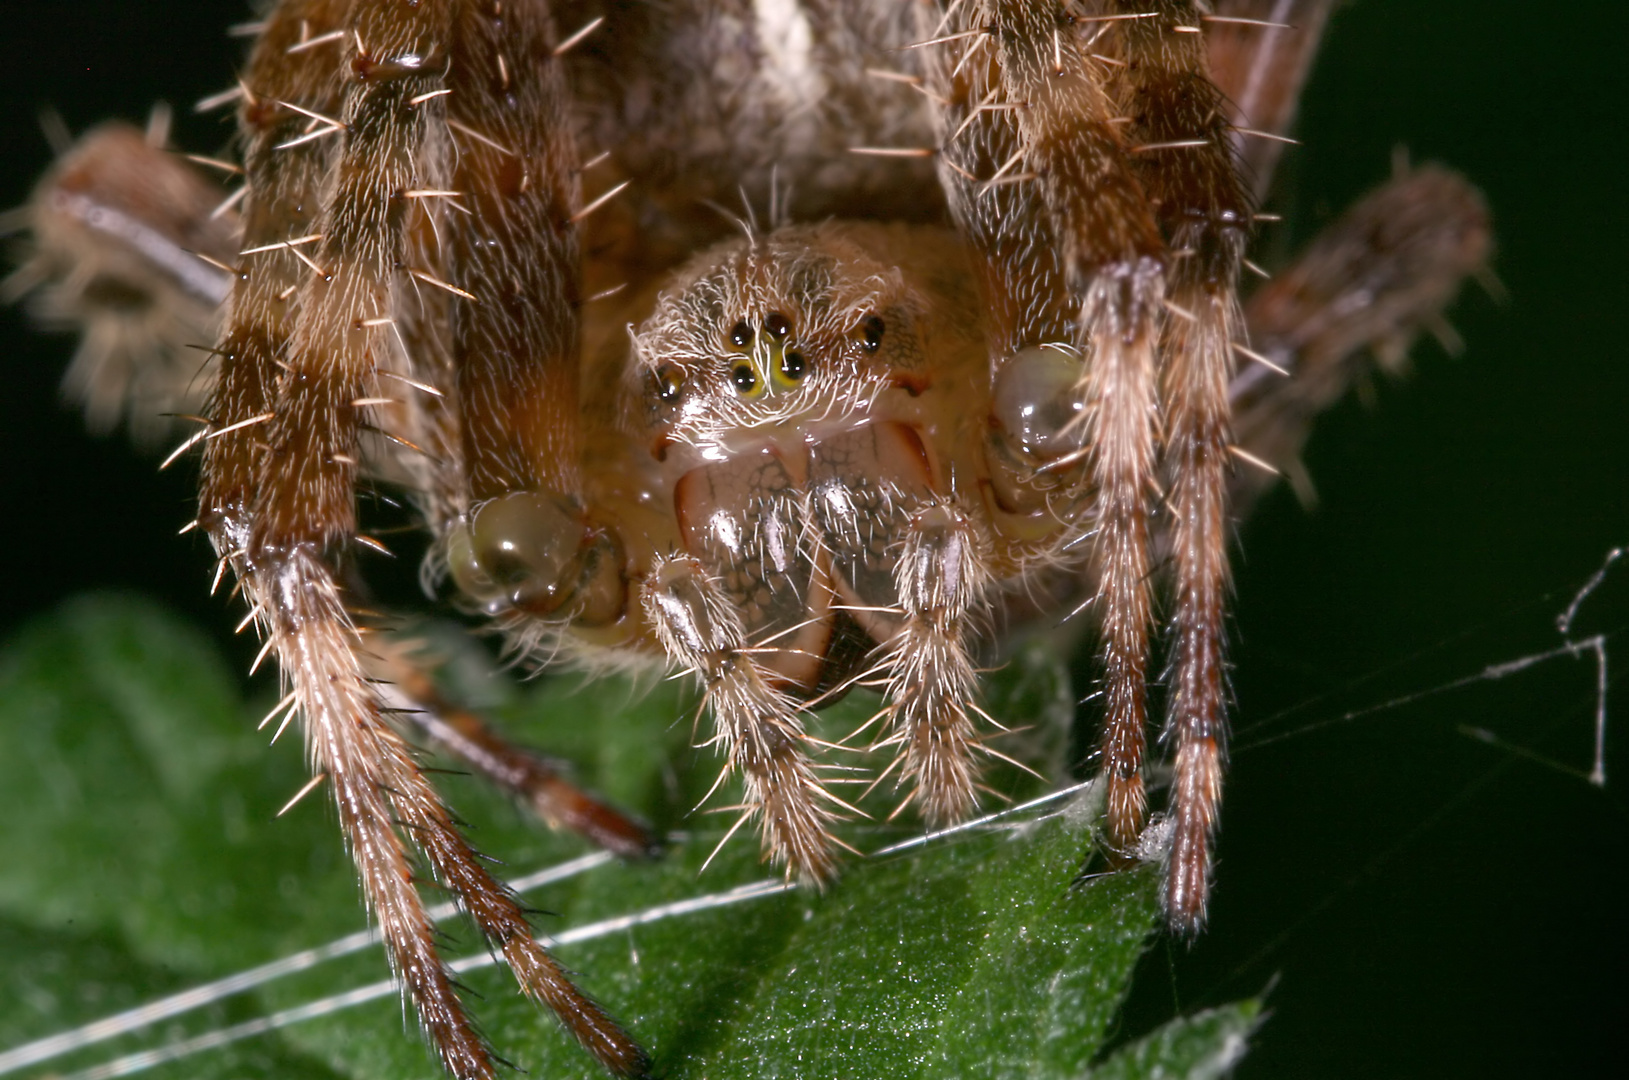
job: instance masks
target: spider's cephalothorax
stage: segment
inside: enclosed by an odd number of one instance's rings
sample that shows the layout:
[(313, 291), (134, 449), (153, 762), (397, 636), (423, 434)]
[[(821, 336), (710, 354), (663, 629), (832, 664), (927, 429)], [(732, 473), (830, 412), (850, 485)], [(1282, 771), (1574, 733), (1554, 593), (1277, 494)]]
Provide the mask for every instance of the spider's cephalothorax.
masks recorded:
[[(824, 789), (802, 717), (862, 681), (884, 693), (871, 738), (884, 776), (933, 824), (968, 815), (997, 724), (978, 708), (975, 662), (996, 652), (988, 631), (1042, 609), (1088, 609), (1099, 632), (1107, 845), (1129, 855), (1144, 832), (1148, 665), (1158, 637), (1168, 658), (1163, 731), (1173, 759), (1165, 910), (1182, 933), (1203, 923), (1224, 748), (1228, 497), (1258, 488), (1231, 460), (1292, 462), (1312, 415), (1342, 390), (1361, 346), (1405, 344), (1487, 254), (1487, 225), (1476, 194), (1438, 169), (1398, 176), (1243, 310), (1236, 293), (1263, 188), (1329, 6), (1322, 0), (681, 0), (663, 5), (601, 5), (590, 0), (284, 0), (270, 8), (237, 94), (245, 188), (240, 216), (199, 206), (196, 184), (130, 132), (104, 129), (63, 159), (34, 204), (38, 256), (22, 272), (54, 312), (122, 330), (82, 362), (105, 413), (121, 349), (175, 346), (174, 322), (206, 323), (230, 284), (203, 416), (200, 525), (237, 578), (281, 668), (404, 984), (448, 1070), (463, 1078), (495, 1070), (442, 964), (412, 876), (418, 854), (462, 901), (520, 979), (614, 1072), (643, 1074), (645, 1055), (536, 944), (522, 908), (475, 858), (395, 725), (404, 724), (613, 849), (635, 855), (652, 847), (638, 827), (589, 799), (362, 643), (339, 567), (359, 542), (354, 489), (365, 473), (408, 489), (436, 540), (427, 570), (533, 654), (663, 664), (695, 674), (767, 858), (816, 883), (834, 872), (832, 824), (847, 806)], [(730, 218), (737, 200), (769, 210), (769, 229)], [(1155, 588), (1165, 588), (1168, 631), (1155, 628)]]

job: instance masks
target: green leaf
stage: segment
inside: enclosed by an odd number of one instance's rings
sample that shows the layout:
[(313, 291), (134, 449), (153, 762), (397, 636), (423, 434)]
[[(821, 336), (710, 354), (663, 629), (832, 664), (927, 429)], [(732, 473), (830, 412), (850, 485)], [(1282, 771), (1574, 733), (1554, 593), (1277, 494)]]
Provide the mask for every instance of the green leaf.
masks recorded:
[(1211, 1080), (1226, 1075), (1245, 1053), (1248, 1039), (1261, 1021), (1261, 1006), (1257, 1000), (1249, 1000), (1171, 1021), (1146, 1037), (1121, 1049), (1090, 1074), (1091, 1080)]
[[(1082, 1077), (1091, 1072), (1157, 917), (1156, 877), (1149, 867), (1075, 882), (1096, 812), (1089, 788), (1000, 815), (985, 825), (926, 840), (901, 823), (853, 822), (844, 838), (866, 852), (826, 894), (784, 887), (758, 863), (755, 841), (744, 833), (714, 852), (734, 816), (691, 812), (717, 775), (711, 755), (689, 749), (696, 702), (679, 683), (562, 677), (519, 688), (503, 680), (479, 695), (519, 738), (575, 760), (584, 782), (687, 839), (652, 865), (604, 864), (527, 894), (545, 932), (569, 935), (556, 952), (650, 1050), (663, 1077)], [(293, 736), (268, 749), (255, 724), (266, 709), (241, 705), (223, 661), (198, 633), (139, 600), (101, 596), (74, 602), (26, 631), (0, 654), (0, 854), (8, 869), (0, 888), (0, 1047), (15, 1046), (364, 928), (355, 882), (325, 800), (312, 798), (277, 816), (306, 773)], [(152, 1076), (435, 1078), (441, 1074), (390, 989), (353, 1008), (319, 1004), (389, 976), (377, 946), (271, 982), (39, 1066), (63, 1073), (191, 1038), (219, 1039), (226, 1045), (157, 1066)], [(593, 1064), (487, 958), (470, 926), (448, 921), (447, 956), (471, 958), (470, 1003), (499, 1053), (536, 1076), (597, 1078)], [(989, 683), (986, 708), (1021, 733), (1025, 760), (1061, 761), (1074, 701), (1064, 669), (1041, 649), (1025, 650)], [(511, 878), (584, 855), (581, 840), (552, 834), (469, 776), (449, 776), (441, 786), (481, 848), (502, 859)], [(1242, 1047), (1255, 1007), (1230, 1029), (1210, 1013), (1122, 1049), (1090, 1075), (1214, 1075), (1222, 1043)], [(481, 654), (432, 630), (438, 652), (464, 692), (490, 676)], [(835, 733), (850, 730), (876, 711), (877, 699), (857, 694), (821, 721)], [(1020, 799), (1039, 793), (1035, 782), (1013, 769), (992, 779)], [(293, 1008), (319, 1014), (289, 1025), (262, 1019)], [(242, 1041), (219, 1035), (245, 1023), (268, 1029)]]

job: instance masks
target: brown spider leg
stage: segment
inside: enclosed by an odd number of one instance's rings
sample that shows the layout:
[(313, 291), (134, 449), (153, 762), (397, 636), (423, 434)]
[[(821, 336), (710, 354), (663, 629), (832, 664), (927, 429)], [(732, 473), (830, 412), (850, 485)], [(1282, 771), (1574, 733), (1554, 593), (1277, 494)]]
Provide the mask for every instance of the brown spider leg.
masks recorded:
[[(390, 290), (404, 241), (394, 201), (415, 185), (415, 157), (448, 60), (449, 12), (445, 6), (355, 5), (343, 56), (351, 62), (338, 121), (323, 113), (342, 142), (309, 265), (314, 269), (300, 291), (298, 321), (283, 350), (264, 355), (280, 368), (273, 408), (264, 417), (271, 443), (261, 453), (207, 460), (205, 494), (209, 513), (205, 524), (238, 571), (299, 703), (314, 765), (331, 776), (341, 821), (396, 967), (445, 1066), (458, 1077), (493, 1077), (492, 1055), (470, 1023), (437, 950), (413, 877), (405, 830), (505, 956), (527, 992), (549, 1004), (585, 1045), (613, 1070), (628, 1076), (644, 1072), (644, 1055), (599, 1009), (580, 994), (533, 938), (522, 907), (483, 867), (458, 834), (433, 789), (379, 714), (380, 703), (354, 658), (359, 643), (325, 557), (354, 535), (354, 481), (358, 465), (361, 401), (373, 390), (374, 356), (391, 346), (380, 340), (391, 309)], [(278, 10), (253, 68), (273, 80), (293, 69), (318, 82), (323, 61), (291, 58), (286, 40), (292, 5)], [(239, 371), (235, 382), (223, 375), (222, 399), (226, 404), (270, 389), (267, 371)], [(279, 208), (276, 168), (270, 165), (269, 206)], [(250, 117), (251, 159), (257, 130)], [(259, 471), (253, 487), (240, 481)]]
[(553, 827), (570, 829), (616, 855), (631, 859), (651, 858), (662, 851), (661, 841), (645, 826), (568, 780), (562, 764), (526, 747), (515, 744), (473, 712), (455, 705), (442, 696), (424, 667), (403, 648), (375, 643), (367, 666), (385, 681), (387, 697), (399, 690), (402, 698), (394, 714), (399, 723), (438, 749), (458, 759), (499, 788), (522, 800)]
[(744, 781), (743, 822), (758, 816), (764, 858), (786, 863), (788, 873), (818, 885), (833, 876), (830, 824), (836, 815), (821, 801), (829, 798), (815, 775), (805, 747), (806, 737), (794, 703), (772, 685), (770, 674), (749, 652), (740, 617), (720, 583), (692, 556), (657, 559), (641, 588), (641, 600), (648, 620), (671, 659), (698, 674), (705, 688), (706, 704), (715, 718), (715, 741), (721, 745), (729, 769), (740, 769)]
[[(1069, 340), (1073, 316), (1056, 243), (1038, 187), (1021, 164), (1022, 144), (1010, 110), (995, 107), (1012, 105), (1001, 94), (1000, 76), (988, 38), (976, 37), (926, 51), (923, 61), (930, 91), (943, 105), (933, 112), (939, 140), (939, 176), (959, 229), (973, 251), (990, 331), (991, 360), (993, 369), (1028, 345)], [(920, 30), (924, 38), (936, 35), (936, 24), (928, 22)]]
[[(346, 396), (336, 433), (344, 445), (292, 454), (286, 442), (300, 431), (288, 431), (276, 442), (281, 453), (270, 454), (259, 425), (281, 414), (322, 432), (325, 409), (317, 402), (293, 416), (282, 392), (292, 384), (303, 390), (328, 380), (290, 364), (290, 319), (305, 271), (292, 247), (251, 255), (235, 289), (233, 314), (220, 346), (224, 366), (214, 402), (213, 436), (205, 452), (201, 518), (223, 558), (231, 561), (294, 689), (314, 766), (330, 775), (343, 828), (392, 958), (445, 1065), (458, 1076), (492, 1076), (489, 1054), (464, 1013), (450, 978), (436, 956), (432, 930), (414, 886), (411, 858), (394, 824), (389, 790), (408, 798), (418, 774), (404, 748), (378, 716), (376, 702), (353, 657), (358, 641), (318, 547), (350, 528), (357, 420)], [(341, 80), (332, 59), (290, 52), (312, 27), (344, 26), (347, 5), (295, 2), (274, 10), (251, 61), (242, 117), (251, 200), (247, 215), (246, 250), (316, 235), (315, 209), (340, 131), (335, 123), (312, 122), (311, 114), (332, 118), (340, 111)], [(309, 520), (304, 531), (274, 501), (280, 494)], [(310, 496), (325, 497), (330, 519), (311, 514)], [(306, 468), (331, 469), (326, 492)], [(281, 483), (262, 472), (286, 465)]]
[(450, 280), (427, 283), (454, 293), (452, 350), (457, 372), (466, 498), (473, 513), (453, 531), (448, 547), (452, 571), (460, 587), (529, 640), (556, 634), (567, 619), (596, 624), (614, 621), (625, 611), (626, 595), (622, 550), (615, 534), (591, 522), (582, 504), (579, 368), (581, 280), (576, 222), (582, 214), (576, 148), (569, 120), (568, 93), (547, 3), (534, 0), (501, 4), (470, 3), (460, 6), (446, 121), (456, 157), (452, 184), (466, 213), (455, 215), (443, 256)]
[[(1288, 475), (1302, 501), (1315, 501), (1314, 490), (1299, 463), (1299, 453), (1318, 414), (1333, 405), (1372, 365), (1371, 350), (1383, 368), (1400, 367), (1412, 342), (1423, 329), (1443, 333), (1442, 309), (1452, 301), (1465, 277), (1485, 271), (1493, 246), (1488, 209), (1480, 193), (1460, 176), (1438, 166), (1425, 166), (1397, 177), (1357, 202), (1250, 298), (1246, 310), (1253, 347), (1266, 360), (1292, 373), (1289, 379), (1258, 362), (1243, 368), (1233, 383), (1235, 427), (1242, 449)], [(1276, 482), (1276, 477), (1260, 468), (1246, 468), (1236, 479), (1236, 504), (1242, 508)]]
[(978, 681), (967, 645), (985, 608), (989, 584), (989, 544), (960, 506), (934, 494), (926, 452), (916, 431), (906, 425), (881, 421), (823, 438), (811, 448), (810, 501), (823, 548), (830, 552), (837, 589), (858, 623), (881, 645), (873, 667), (884, 675), (884, 736), (869, 749), (899, 748), (898, 758), (881, 775), (899, 771), (898, 786), (910, 790), (902, 806), (916, 800), (929, 823), (942, 826), (964, 818), (976, 805), (978, 738), (969, 708), (978, 696)]
[(448, 257), (454, 284), (477, 299), (455, 307), (459, 393), (466, 419), (467, 480), (474, 501), (522, 490), (545, 491), (574, 499), (581, 490), (578, 420), (578, 308), (581, 303), (576, 229), (571, 220), (580, 203), (576, 152), (569, 126), (563, 71), (551, 55), (553, 35), (546, 3), (522, 2), (461, 4), (453, 91), (447, 105), (457, 159), (453, 182), (470, 214), (451, 234)]
[(1165, 280), (1165, 248), (1104, 89), (1106, 65), (1086, 56), (1067, 15), (1051, 0), (994, 0), (989, 4), (1006, 98), (1027, 105), (1013, 114), (1024, 152), (1024, 168), (1034, 174), (1062, 255), (1068, 289), (1081, 299), (1075, 343), (1087, 359), (1078, 394), (1086, 406), (1087, 444), (1084, 453), (1096, 495), (1095, 555), (1099, 581), (1095, 602), (1101, 624), (1105, 727), (1101, 745), (1102, 768), (1108, 782), (1108, 836), (1114, 847), (1128, 848), (1140, 833), (1146, 809), (1142, 765), (1146, 744), (1146, 679), (1152, 614), (1150, 593), (1150, 501), (1155, 482), (1157, 421), (1156, 354)]
[[(379, 388), (392, 402), (375, 412), (384, 439), (376, 440), (369, 467), (379, 478), (399, 483), (409, 494), (434, 539), (444, 542), (453, 524), (468, 511), (462, 436), (456, 396), (456, 370), (452, 355), (453, 307), (465, 301), (414, 276), (415, 271), (441, 281), (448, 277), (442, 238), (457, 226), (463, 206), (455, 192), (428, 184), (406, 196), (406, 263), (397, 273), (389, 338), (397, 347), (376, 358)], [(445, 127), (439, 124), (429, 127), (420, 150), (421, 174), (425, 179), (449, 175), (452, 150)], [(436, 544), (420, 570), (425, 592), (431, 596), (446, 571), (444, 544)]]
[(1164, 899), (1168, 919), (1176, 930), (1192, 934), (1203, 924), (1210, 879), (1210, 846), (1220, 794), (1227, 688), (1223, 654), (1228, 573), (1227, 553), (1230, 408), (1228, 393), (1235, 340), (1242, 328), (1236, 285), (1254, 214), (1232, 155), (1232, 129), (1221, 94), (1207, 76), (1199, 7), (1188, 0), (1130, 0), (1112, 5), (1120, 15), (1142, 15), (1115, 24), (1125, 63), (1112, 87), (1126, 115), (1138, 172), (1172, 247), (1172, 266), (1167, 280), (1171, 316), (1165, 324), (1162, 399), (1174, 583), (1171, 673), (1164, 738), (1176, 745), (1172, 811), (1176, 825)]
[(952, 504), (940, 502), (922, 508), (910, 515), (895, 569), (896, 589), (905, 620), (888, 645), (884, 661), (888, 675), (886, 694), (895, 734), (877, 745), (904, 744), (902, 782), (911, 786), (926, 821), (936, 828), (968, 817), (976, 802), (977, 771), (972, 758), (978, 743), (968, 707), (977, 697), (978, 679), (966, 645), (971, 622), (982, 612), (989, 584), (988, 559), (970, 517)]
[[(465, 481), (472, 500), (518, 490), (574, 496), (578, 488), (576, 422), (576, 249), (571, 213), (577, 197), (574, 148), (561, 120), (566, 113), (564, 80), (553, 56), (554, 35), (546, 3), (512, 3), (505, 6), (463, 3), (454, 14), (446, 119), (451, 131), (462, 134), (452, 181), (469, 213), (453, 223), (444, 256), (452, 280), (445, 283), (420, 270), (419, 280), (469, 301), (454, 305), (452, 351), (464, 425)], [(577, 991), (552, 957), (533, 940), (521, 906), (474, 861), (455, 830), (428, 823), (423, 843), (432, 861), (458, 892), (490, 940), (501, 946), (525, 993), (549, 1006), (581, 1043), (615, 1074), (644, 1075), (649, 1064), (642, 1050), (597, 1006)], [(582, 546), (580, 530), (559, 538)], [(507, 258), (513, 250), (528, 253), (524, 261)]]
[[(923, 63), (929, 91), (941, 106), (933, 111), (939, 142), (939, 179), (977, 274), (989, 361), (992, 397), (983, 454), (997, 512), (1017, 515), (1026, 530), (1038, 520), (1053, 534), (1037, 537), (996, 527), (989, 536), (993, 558), (1008, 565), (1071, 564), (1078, 570), (1082, 554), (1072, 553), (1070, 543), (1090, 524), (1091, 496), (1082, 483), (1084, 432), (1065, 418), (1035, 440), (1033, 420), (1070, 416), (1082, 363), (1072, 344), (1078, 309), (1067, 288), (1060, 246), (1035, 174), (1029, 171), (1014, 113), (1023, 104), (1006, 98), (992, 37), (958, 38), (952, 47), (924, 50)], [(939, 31), (931, 22), (919, 31), (925, 38)]]
[[(559, 964), (535, 938), (524, 908), (509, 888), (492, 877), (468, 845), (416, 765), (408, 761), (407, 788), (392, 790), (391, 802), (404, 825), (427, 856), (438, 877), (455, 893), (489, 942), (501, 950), (524, 993), (550, 1008), (577, 1040), (613, 1074), (624, 1077), (647, 1077), (650, 1063), (642, 1050), (606, 1012), (574, 986)], [(489, 1061), (474, 1075), (487, 1076), (493, 1072)]]
[(1236, 125), (1232, 140), (1241, 171), (1249, 182), (1253, 202), (1265, 199), (1280, 157), (1289, 144), (1284, 137), (1292, 128), (1303, 87), (1317, 53), (1333, 6), (1332, 0), (1224, 0), (1213, 5), (1215, 16), (1204, 18), (1208, 74), (1222, 95), (1231, 121)]
[(395, 967), (445, 1068), (461, 1080), (496, 1077), (492, 1054), (466, 1014), (436, 950), (434, 932), (416, 888), (412, 858), (403, 833), (424, 853), (437, 877), (459, 898), (489, 941), (500, 949), (524, 990), (548, 1004), (584, 1046), (619, 1076), (643, 1076), (646, 1063), (637, 1048), (594, 1003), (577, 991), (533, 935), (524, 910), (508, 888), (492, 878), (462, 837), (405, 743), (382, 719), (374, 689), (354, 657), (361, 644), (336, 593), (326, 588), (328, 570), (307, 549), (299, 548), (276, 569), (269, 599), (280, 659), (298, 672), (293, 681), (313, 762), (331, 778), (341, 820)]
[(0, 282), (0, 304), (28, 296), (30, 313), (47, 324), (77, 323), (84, 335), (63, 380), (64, 395), (83, 403), (88, 429), (105, 435), (127, 416), (132, 440), (145, 447), (173, 427), (175, 415), (199, 412), (213, 366), (188, 346), (217, 337), (222, 300), (231, 288), (230, 264), (237, 260), (239, 223), (218, 188), (178, 155), (152, 143), (145, 132), (121, 122), (93, 127), (58, 157), (31, 197), (27, 213), (33, 248), (26, 263)]
[(339, 111), (341, 83), (331, 65), (322, 64), (314, 52), (293, 58), (287, 51), (301, 42), (304, 28), (323, 30), (339, 25), (349, 5), (341, 0), (287, 0), (272, 13), (254, 50), (244, 81), (246, 90), (239, 116), (245, 172), (250, 194), (244, 213), (243, 249), (228, 320), (218, 347), (221, 369), (211, 407), (211, 433), (203, 452), (200, 518), (223, 557), (241, 557), (247, 537), (249, 507), (257, 487), (265, 441), (257, 420), (272, 411), (278, 367), (286, 348), (299, 288), (307, 270), (287, 242), (314, 234), (321, 189), (336, 145), (333, 134), (306, 115), (281, 103), (292, 102), (311, 112), (333, 117)]

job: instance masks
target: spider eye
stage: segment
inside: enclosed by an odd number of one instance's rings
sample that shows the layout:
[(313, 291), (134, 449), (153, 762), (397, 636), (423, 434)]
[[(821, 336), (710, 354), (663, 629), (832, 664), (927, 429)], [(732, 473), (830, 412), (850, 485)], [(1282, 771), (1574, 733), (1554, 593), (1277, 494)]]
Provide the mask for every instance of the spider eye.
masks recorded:
[(747, 396), (755, 396), (760, 389), (758, 376), (752, 365), (747, 363), (739, 363), (732, 368), (731, 375), (731, 381), (740, 393)]
[(664, 403), (674, 403), (681, 395), (684, 379), (683, 373), (675, 364), (663, 363), (649, 373), (650, 390)]
[(777, 340), (784, 340), (790, 332), (790, 323), (784, 315), (778, 312), (770, 312), (764, 320), (764, 327), (771, 337)]
[(802, 353), (795, 351), (788, 351), (782, 356), (779, 372), (781, 382), (790, 385), (801, 381), (807, 370), (806, 359)]
[(864, 349), (868, 352), (875, 352), (880, 346), (881, 339), (886, 328), (884, 321), (876, 315), (872, 315), (865, 320), (862, 326), (864, 337)]
[(744, 321), (737, 321), (730, 333), (730, 341), (733, 346), (743, 349), (750, 348), (754, 338), (754, 332), (751, 326)]

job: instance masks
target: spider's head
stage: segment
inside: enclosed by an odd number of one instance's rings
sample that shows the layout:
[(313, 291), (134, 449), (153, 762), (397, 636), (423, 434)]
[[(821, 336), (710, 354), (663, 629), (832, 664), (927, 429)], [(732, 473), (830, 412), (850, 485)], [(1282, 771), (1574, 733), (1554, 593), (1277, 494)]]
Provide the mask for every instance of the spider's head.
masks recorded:
[(658, 300), (653, 314), (634, 332), (632, 377), (639, 379), (646, 423), (663, 446), (680, 443), (698, 448), (704, 455), (725, 454), (744, 443), (772, 436), (776, 429), (843, 423), (863, 414), (870, 400), (885, 388), (894, 353), (910, 349), (912, 316), (918, 307), (899, 270), (877, 260), (850, 239), (847, 226), (790, 227), (764, 237), (737, 240), (707, 252), (683, 269)]

